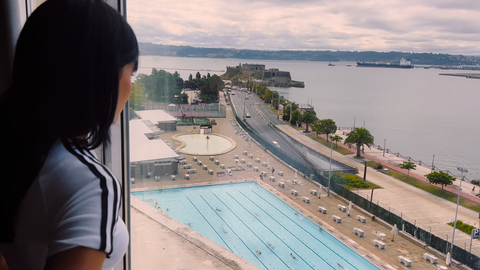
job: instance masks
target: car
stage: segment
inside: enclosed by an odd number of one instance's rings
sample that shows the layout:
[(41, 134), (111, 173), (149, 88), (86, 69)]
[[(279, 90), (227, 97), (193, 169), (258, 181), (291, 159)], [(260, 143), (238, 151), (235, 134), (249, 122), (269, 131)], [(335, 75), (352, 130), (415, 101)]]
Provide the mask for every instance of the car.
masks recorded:
[(248, 112), (246, 115), (246, 118), (251, 118), (251, 116)]
[(274, 141), (272, 141), (273, 145), (278, 148), (280, 148), (280, 144), (279, 146), (278, 142)]

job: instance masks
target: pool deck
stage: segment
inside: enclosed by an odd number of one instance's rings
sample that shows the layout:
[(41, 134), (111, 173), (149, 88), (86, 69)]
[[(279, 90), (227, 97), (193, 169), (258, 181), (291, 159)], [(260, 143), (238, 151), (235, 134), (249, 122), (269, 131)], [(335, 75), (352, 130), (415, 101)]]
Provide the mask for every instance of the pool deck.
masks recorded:
[[(213, 127), (215, 133), (226, 135), (237, 142), (237, 147), (228, 153), (214, 156), (227, 167), (235, 168), (235, 155), (245, 160), (245, 164), (238, 163), (239, 170), (234, 170), (232, 176), (225, 174), (217, 176), (215, 172), (225, 172), (207, 157), (198, 157), (208, 168), (214, 170), (214, 176), (210, 175), (193, 161), (193, 155), (185, 155), (186, 159), (197, 169), (197, 174), (190, 174), (190, 180), (183, 179), (186, 170), (180, 169), (175, 182), (162, 175), (159, 183), (151, 179), (139, 179), (130, 187), (134, 191), (248, 181), (255, 181), (315, 222), (322, 221), (324, 229), (368, 259), (381, 269), (408, 269), (397, 262), (398, 255), (412, 259), (412, 265), (409, 269), (435, 269), (434, 265), (423, 259), (423, 253), (434, 254), (438, 259), (438, 265), (445, 265), (445, 258), (441, 255), (424, 248), (409, 237), (401, 234), (395, 237), (395, 241), (391, 241), (390, 227), (378, 220), (372, 221), (369, 214), (354, 206), (350, 216), (336, 208), (340, 204), (348, 207), (348, 203), (331, 192), (329, 197), (317, 183), (303, 178), (302, 174), (298, 173), (299, 184), (293, 184), (291, 180), (296, 176), (292, 168), (263, 149), (253, 141), (247, 141), (235, 133), (235, 129), (228, 121), (233, 118), (230, 107), (227, 107), (227, 118), (216, 119), (218, 125)], [(170, 218), (167, 215), (132, 197), (132, 267), (136, 269), (259, 269), (211, 241), (203, 237), (186, 226)], [(161, 135), (162, 139), (168, 140), (175, 146), (179, 146), (180, 142), (172, 140), (171, 135), (186, 133), (190, 127), (178, 127), (177, 132), (168, 132)], [(371, 244), (377, 237), (377, 233), (384, 233), (386, 247), (382, 251)], [(353, 233), (353, 228), (359, 228), (365, 232), (365, 236), (361, 238)], [(318, 206), (326, 207), (328, 215), (324, 215), (317, 211)], [(361, 223), (355, 219), (358, 214), (366, 217), (366, 223)], [(271, 167), (275, 168), (275, 182), (270, 181)], [(332, 220), (332, 214), (341, 217), (342, 223), (337, 223)], [(320, 196), (310, 195), (310, 189), (315, 189), (320, 192)], [(267, 175), (262, 182), (259, 177), (260, 171), (265, 171)], [(304, 195), (311, 199), (309, 205), (301, 200)], [(291, 188), (298, 191), (298, 197), (290, 194)], [(449, 269), (467, 269), (452, 265)], [(278, 182), (285, 182), (285, 188), (279, 187)], [(268, 162), (268, 168), (262, 166), (262, 162)], [(435, 204), (436, 200), (430, 200), (429, 205)], [(278, 175), (279, 170), (284, 172), (283, 176)], [(254, 171), (253, 167), (258, 167), (259, 172)], [(244, 151), (254, 156), (244, 155)], [(260, 163), (254, 162), (259, 157)], [(384, 189), (391, 189), (388, 184)], [(246, 166), (252, 163), (252, 168)]]

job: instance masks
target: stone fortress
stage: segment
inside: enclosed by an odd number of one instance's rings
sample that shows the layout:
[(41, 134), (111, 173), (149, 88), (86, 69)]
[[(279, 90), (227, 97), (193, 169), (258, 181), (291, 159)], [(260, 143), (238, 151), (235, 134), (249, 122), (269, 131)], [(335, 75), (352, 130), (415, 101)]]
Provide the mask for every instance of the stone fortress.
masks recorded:
[(250, 64), (246, 63), (244, 64), (240, 64), (236, 67), (227, 67), (227, 74), (246, 74), (251, 76), (256, 79), (261, 80), (260, 84), (270, 85), (274, 86), (283, 87), (297, 87), (304, 88), (304, 82), (296, 81), (292, 80), (291, 75), (289, 71), (281, 71), (277, 68), (266, 69), (264, 64)]

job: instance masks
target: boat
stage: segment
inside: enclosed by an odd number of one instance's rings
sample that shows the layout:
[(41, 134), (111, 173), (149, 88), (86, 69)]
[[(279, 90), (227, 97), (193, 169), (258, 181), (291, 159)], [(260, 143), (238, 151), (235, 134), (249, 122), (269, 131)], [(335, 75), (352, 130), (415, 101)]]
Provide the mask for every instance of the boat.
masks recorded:
[(329, 62), (328, 66), (334, 66), (336, 65), (332, 64)]
[(357, 62), (357, 67), (370, 67), (389, 68), (398, 68), (409, 69), (414, 67), (414, 65), (412, 65), (410, 61), (407, 61), (403, 58), (402, 58), (399, 64), (393, 64), (389, 62)]

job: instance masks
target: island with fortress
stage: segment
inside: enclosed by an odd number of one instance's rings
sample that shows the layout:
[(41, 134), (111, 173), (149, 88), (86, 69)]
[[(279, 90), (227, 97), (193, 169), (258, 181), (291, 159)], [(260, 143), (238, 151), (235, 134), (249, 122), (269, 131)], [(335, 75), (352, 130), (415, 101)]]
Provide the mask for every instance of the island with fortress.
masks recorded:
[(292, 80), (291, 75), (289, 71), (282, 71), (277, 68), (273, 68), (267, 69), (264, 64), (250, 64), (246, 63), (242, 64), (241, 63), (237, 66), (227, 66), (227, 72), (221, 76), (225, 79), (232, 79), (236, 77), (242, 79), (256, 80), (258, 84), (267, 86), (282, 87), (293, 87), (304, 88), (305, 86), (304, 82)]

